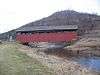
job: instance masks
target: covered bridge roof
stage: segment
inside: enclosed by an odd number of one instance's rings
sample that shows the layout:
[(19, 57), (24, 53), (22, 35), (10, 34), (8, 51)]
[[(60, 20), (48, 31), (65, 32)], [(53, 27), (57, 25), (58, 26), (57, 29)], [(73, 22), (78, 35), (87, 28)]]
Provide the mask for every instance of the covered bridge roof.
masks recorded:
[(37, 26), (25, 27), (21, 27), (16, 30), (17, 31), (46, 31), (49, 30), (47, 31), (52, 30), (67, 30), (78, 29), (78, 26), (76, 25), (63, 25), (59, 26)]

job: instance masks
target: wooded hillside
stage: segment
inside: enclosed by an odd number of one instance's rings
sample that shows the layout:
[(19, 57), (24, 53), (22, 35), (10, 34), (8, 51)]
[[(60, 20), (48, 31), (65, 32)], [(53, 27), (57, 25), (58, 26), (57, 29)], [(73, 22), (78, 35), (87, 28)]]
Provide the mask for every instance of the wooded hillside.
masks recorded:
[[(79, 29), (78, 30), (79, 35), (84, 35), (86, 33), (90, 33), (92, 29), (92, 32), (95, 34), (94, 32), (96, 32), (100, 33), (99, 28), (100, 30), (100, 24), (99, 26), (100, 22), (100, 16), (99, 16), (95, 14), (81, 13), (71, 10), (66, 10), (64, 11), (56, 12), (53, 14), (49, 16), (42, 19), (38, 20), (34, 22), (29, 23), (19, 28), (28, 27), (30, 27), (36, 25), (34, 26), (47, 25), (45, 26), (50, 25), (48, 26), (56, 25), (54, 26), (59, 25), (78, 25)], [(15, 34), (15, 30), (13, 30), (8, 32), (7, 32), (0, 35), (0, 39), (7, 39), (9, 36), (10, 35), (14, 36), (13, 37), (14, 40)]]

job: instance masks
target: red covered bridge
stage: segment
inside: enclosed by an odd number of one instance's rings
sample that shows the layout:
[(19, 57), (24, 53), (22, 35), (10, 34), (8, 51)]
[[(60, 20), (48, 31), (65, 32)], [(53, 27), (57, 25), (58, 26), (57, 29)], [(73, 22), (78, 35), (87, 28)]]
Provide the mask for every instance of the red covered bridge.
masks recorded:
[(37, 42), (65, 42), (72, 41), (77, 39), (77, 32), (76, 32), (78, 28), (77, 25), (68, 25), (64, 26), (39, 26), (25, 27), (22, 28), (22, 27), (16, 30), (16, 40), (22, 43)]

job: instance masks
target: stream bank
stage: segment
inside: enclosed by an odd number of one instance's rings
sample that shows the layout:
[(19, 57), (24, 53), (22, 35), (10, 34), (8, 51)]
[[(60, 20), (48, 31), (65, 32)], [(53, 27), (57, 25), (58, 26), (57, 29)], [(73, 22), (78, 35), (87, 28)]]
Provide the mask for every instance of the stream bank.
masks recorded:
[[(97, 72), (83, 66), (72, 60), (68, 57), (67, 56), (67, 60), (63, 55), (59, 54), (59, 52), (63, 52), (63, 50), (43, 50), (43, 52), (41, 48), (30, 48), (26, 46), (21, 46), (18, 50), (23, 52), (24, 53), (25, 53), (29, 56), (33, 58), (35, 58), (44, 65), (45, 65), (54, 70), (54, 72), (58, 75), (99, 75), (100, 73)], [(67, 55), (66, 52), (65, 54)], [(58, 56), (59, 55), (61, 56)]]

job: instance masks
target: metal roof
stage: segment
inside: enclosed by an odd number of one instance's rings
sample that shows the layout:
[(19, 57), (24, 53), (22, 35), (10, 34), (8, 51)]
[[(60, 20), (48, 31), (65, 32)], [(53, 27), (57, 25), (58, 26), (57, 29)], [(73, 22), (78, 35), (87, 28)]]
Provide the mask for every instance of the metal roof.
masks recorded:
[(65, 30), (78, 29), (78, 26), (76, 25), (63, 25), (59, 26), (37, 26), (25, 27), (21, 27), (16, 30), (17, 31), (35, 31), (48, 30)]

